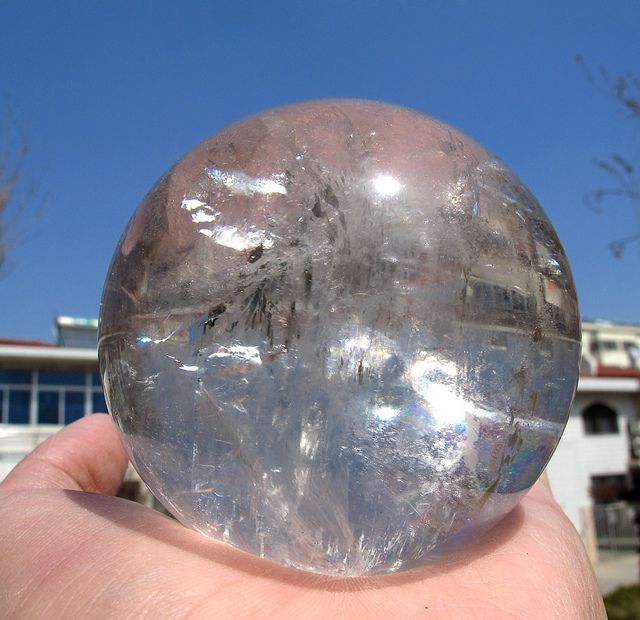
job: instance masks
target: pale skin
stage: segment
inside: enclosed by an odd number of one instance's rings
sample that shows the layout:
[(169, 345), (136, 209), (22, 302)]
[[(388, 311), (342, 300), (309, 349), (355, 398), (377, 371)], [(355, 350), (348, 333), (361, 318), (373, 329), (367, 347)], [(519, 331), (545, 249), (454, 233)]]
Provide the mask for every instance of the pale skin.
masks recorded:
[(328, 578), (279, 567), (209, 539), (146, 507), (115, 497), (128, 461), (110, 417), (96, 414), (68, 426), (29, 454), (0, 485), (0, 604), (3, 618), (209, 618), (332, 619), (336, 618), (433, 619), (606, 619), (597, 585), (580, 538), (553, 498), (546, 483), (539, 482), (508, 517), (488, 535), (450, 559), (412, 571), (374, 578)]

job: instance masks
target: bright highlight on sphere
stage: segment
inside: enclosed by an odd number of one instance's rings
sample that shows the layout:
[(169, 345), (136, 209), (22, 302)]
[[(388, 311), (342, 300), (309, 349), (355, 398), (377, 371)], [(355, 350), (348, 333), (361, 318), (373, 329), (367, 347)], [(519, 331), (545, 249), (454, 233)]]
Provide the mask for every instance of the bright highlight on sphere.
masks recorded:
[(156, 183), (133, 216), (115, 252), (102, 297), (99, 356), (107, 400), (135, 468), (164, 505), (186, 526), (284, 566), (333, 575), (361, 575), (399, 571), (429, 562), (474, 541), (510, 511), (541, 474), (562, 434), (576, 385), (580, 351), (579, 314), (569, 266), (553, 228), (532, 195), (503, 163), (457, 130), (410, 110), (368, 101), (313, 101), (263, 112), (224, 129), (191, 151)]
[(395, 177), (388, 175), (382, 174), (373, 178), (373, 184), (374, 190), (380, 197), (387, 198), (395, 196), (398, 194), (402, 187), (399, 181)]

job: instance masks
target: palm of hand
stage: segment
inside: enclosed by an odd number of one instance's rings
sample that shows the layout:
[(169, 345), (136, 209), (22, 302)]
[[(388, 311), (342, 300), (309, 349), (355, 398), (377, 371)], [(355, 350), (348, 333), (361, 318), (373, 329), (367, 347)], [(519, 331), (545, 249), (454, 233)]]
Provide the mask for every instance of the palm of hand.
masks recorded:
[(109, 417), (96, 414), (64, 429), (23, 460), (0, 486), (0, 583), (4, 584), (0, 600), (9, 618), (194, 618), (462, 618), (585, 619), (606, 617), (595, 579), (579, 537), (543, 483), (539, 481), (516, 509), (483, 540), (443, 562), (404, 573), (372, 578), (327, 578), (283, 568), (210, 540), (141, 505), (111, 496), (120, 485), (127, 459)]

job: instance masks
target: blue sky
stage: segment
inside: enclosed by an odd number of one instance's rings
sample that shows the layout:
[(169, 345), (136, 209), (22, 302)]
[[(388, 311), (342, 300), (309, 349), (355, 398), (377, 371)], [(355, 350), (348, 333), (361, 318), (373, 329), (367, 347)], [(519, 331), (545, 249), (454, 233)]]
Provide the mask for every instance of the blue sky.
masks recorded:
[(608, 181), (590, 162), (614, 151), (638, 154), (640, 131), (589, 84), (574, 57), (579, 53), (592, 65), (605, 64), (613, 73), (640, 72), (640, 4), (636, 2), (408, 2), (404, 1), (308, 2), (93, 2), (0, 0), (0, 95), (10, 102), (19, 126), (30, 136), (31, 152), (27, 168), (46, 206), (10, 257), (10, 271), (0, 282), (0, 337), (51, 338), (55, 315), (97, 316), (102, 285), (116, 242), (140, 200), (161, 174), (195, 144), (231, 122), (262, 109), (293, 101), (330, 97), (357, 97), (381, 100), (417, 109), (458, 127), (506, 161), (533, 191), (556, 227), (571, 261), (584, 316), (640, 323), (639, 248), (630, 248), (621, 259), (613, 258), (607, 246), (611, 240), (631, 234), (640, 222), (628, 204), (611, 204), (603, 217), (585, 207), (584, 194)]

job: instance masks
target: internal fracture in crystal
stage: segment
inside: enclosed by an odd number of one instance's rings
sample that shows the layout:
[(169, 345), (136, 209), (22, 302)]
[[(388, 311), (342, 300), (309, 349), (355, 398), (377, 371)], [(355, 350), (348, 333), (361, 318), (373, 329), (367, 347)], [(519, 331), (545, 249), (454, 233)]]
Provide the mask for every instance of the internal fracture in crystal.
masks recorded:
[(511, 171), (482, 147), (450, 127), (412, 111), (367, 101), (318, 101), (267, 111), (228, 127), (196, 147), (158, 181), (133, 216), (115, 252), (103, 294), (99, 354), (107, 400), (135, 468), (168, 510), (188, 527), (285, 566), (334, 575), (363, 575), (401, 570), (432, 561), (477, 538), (510, 511), (542, 472), (563, 431), (577, 379), (580, 333), (576, 296), (567, 261), (553, 228), (537, 202)]

